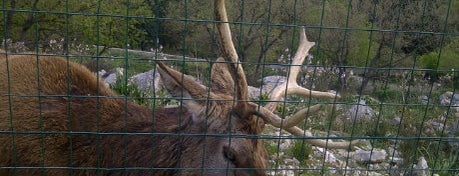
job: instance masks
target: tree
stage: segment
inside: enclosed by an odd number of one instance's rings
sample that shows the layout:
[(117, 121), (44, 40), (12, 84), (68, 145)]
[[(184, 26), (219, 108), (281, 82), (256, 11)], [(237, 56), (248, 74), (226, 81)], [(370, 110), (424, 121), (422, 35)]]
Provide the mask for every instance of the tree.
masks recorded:
[[(410, 63), (415, 65), (415, 59), (420, 55), (431, 52), (441, 46), (442, 37), (441, 33), (445, 33), (457, 31), (457, 29), (449, 28), (453, 22), (458, 20), (447, 20), (453, 16), (457, 16), (457, 12), (447, 11), (451, 5), (451, 1), (434, 0), (428, 1), (404, 0), (405, 1), (393, 0), (381, 1), (377, 0), (369, 1), (360, 0), (354, 1), (356, 10), (367, 14), (367, 21), (373, 26), (372, 29), (377, 29), (373, 34), (376, 42), (380, 45), (374, 49), (376, 53), (368, 62), (367, 67), (376, 68), (393, 67), (400, 63), (410, 64), (409, 60), (413, 61)], [(379, 75), (386, 75), (375, 69), (369, 69), (363, 72), (364, 77), (363, 88), (367, 85), (369, 80), (373, 77)]]
[(152, 17), (151, 11), (143, 0), (117, 1), (102, 0), (98, 1), (84, 0), (69, 0), (68, 4), (64, 1), (40, 0), (35, 0), (31, 3), (25, 0), (11, 0), (9, 4), (3, 2), (3, 9), (9, 9), (6, 14), (6, 21), (1, 21), (6, 27), (2, 29), (3, 39), (9, 39), (15, 42), (21, 42), (31, 50), (38, 46), (41, 49), (45, 51), (49, 50), (50, 41), (62, 41), (64, 47), (61, 51), (66, 52), (66, 46), (74, 41), (94, 45), (100, 45), (118, 47), (126, 46), (128, 44), (132, 47), (138, 47), (140, 42), (145, 39), (146, 32), (137, 29), (137, 26), (146, 23), (147, 20), (142, 17)]
[[(227, 1), (227, 8), (234, 41), (236, 45), (238, 53), (242, 61), (254, 63), (268, 62), (276, 60), (280, 52), (291, 46), (291, 43), (284, 45), (285, 41), (291, 41), (291, 35), (296, 35), (293, 29), (297, 26), (281, 26), (293, 23), (292, 10), (294, 6), (293, 0), (272, 1), (266, 0), (260, 0), (258, 1)], [(163, 31), (162, 35), (166, 36), (165, 40), (161, 41), (166, 47), (167, 52), (179, 52), (205, 58), (215, 58), (220, 54), (219, 45), (216, 41), (215, 18), (214, 20), (213, 4), (206, 1), (173, 1), (173, 3), (168, 3), (167, 11), (164, 15), (173, 20), (165, 20), (164, 25), (167, 30)], [(260, 64), (256, 64), (247, 69), (250, 75), (255, 75), (248, 79), (254, 81), (260, 77)]]

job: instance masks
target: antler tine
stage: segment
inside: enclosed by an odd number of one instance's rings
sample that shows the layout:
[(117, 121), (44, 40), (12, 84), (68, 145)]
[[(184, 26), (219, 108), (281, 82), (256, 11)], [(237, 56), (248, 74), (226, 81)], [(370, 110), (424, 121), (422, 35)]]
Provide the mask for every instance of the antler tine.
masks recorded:
[[(307, 139), (307, 142), (312, 145), (324, 148), (335, 149), (343, 149), (354, 148), (356, 144), (357, 144), (361, 141), (357, 140), (341, 142), (338, 142), (329, 140), (319, 139)], [(292, 134), (296, 136), (313, 136), (308, 130), (304, 131), (299, 128), (295, 126), (296, 127), (293, 127), (285, 129), (287, 131)]]
[[(258, 115), (262, 117), (266, 123), (273, 125), (274, 127), (281, 128), (288, 128), (293, 127), (305, 119), (305, 114), (314, 112), (319, 110), (321, 106), (322, 105), (318, 104), (301, 110), (296, 113), (291, 117), (287, 119), (283, 119), (272, 113), (272, 111), (266, 108), (260, 108)], [(251, 106), (258, 106), (255, 104), (251, 104)]]
[(301, 65), (302, 65), (305, 59), (308, 54), (310, 49), (315, 45), (315, 42), (311, 42), (307, 40), (307, 37), (304, 28), (301, 28), (299, 46), (296, 52), (292, 62), (292, 66), (290, 70), (290, 76), (289, 81), (295, 83), (296, 83), (296, 79), (298, 74), (301, 69)]
[(251, 112), (248, 107), (248, 102), (249, 98), (248, 93), (248, 85), (246, 79), (245, 74), (243, 70), (242, 65), (239, 60), (237, 53), (232, 40), (231, 32), (228, 21), (224, 0), (216, 0), (216, 18), (218, 22), (217, 25), (217, 29), (219, 33), (219, 39), (222, 46), (222, 50), (226, 60), (230, 62), (231, 75), (236, 83), (236, 90), (237, 100), (242, 101), (237, 103), (238, 112), (246, 113), (247, 114)]
[(310, 90), (305, 88), (298, 85), (296, 80), (299, 73), (301, 69), (303, 63), (309, 51), (316, 43), (308, 41), (306, 36), (305, 29), (301, 27), (300, 33), (300, 37), (299, 46), (296, 52), (291, 65), (290, 70), (288, 81), (276, 87), (273, 91), (270, 97), (270, 102), (265, 107), (272, 111), (273, 111), (278, 104), (278, 101), (282, 99), (285, 94), (289, 95), (294, 94), (305, 97), (329, 98), (333, 98), (340, 95), (327, 92), (315, 91)]
[[(308, 130), (304, 131), (294, 125), (298, 124), (304, 118), (307, 111), (311, 112), (316, 111), (320, 108), (320, 105), (315, 105), (308, 108), (298, 111), (294, 116), (298, 116), (302, 118), (295, 118), (297, 117), (286, 119), (285, 120), (280, 118), (276, 115), (266, 108), (261, 107), (257, 113), (261, 117), (262, 117), (265, 122), (274, 126), (274, 127), (281, 128), (285, 130), (291, 134), (297, 136), (314, 136)], [(325, 148), (344, 149), (353, 148), (356, 144), (360, 142), (359, 140), (340, 142), (333, 141), (329, 140), (317, 139), (307, 139), (307, 142), (312, 145)], [(252, 106), (256, 106), (256, 104), (251, 104)]]

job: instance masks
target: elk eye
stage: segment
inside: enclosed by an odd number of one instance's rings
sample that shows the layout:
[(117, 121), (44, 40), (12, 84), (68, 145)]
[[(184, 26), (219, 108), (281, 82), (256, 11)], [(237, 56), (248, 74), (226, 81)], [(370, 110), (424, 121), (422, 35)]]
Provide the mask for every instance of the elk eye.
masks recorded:
[(223, 154), (226, 159), (234, 164), (236, 163), (236, 157), (234, 153), (229, 147), (225, 146), (223, 149)]
[(241, 118), (241, 116), (239, 116), (239, 114), (233, 109), (234, 110), (230, 110), (232, 111), (230, 112), (232, 116), (234, 116), (238, 118)]

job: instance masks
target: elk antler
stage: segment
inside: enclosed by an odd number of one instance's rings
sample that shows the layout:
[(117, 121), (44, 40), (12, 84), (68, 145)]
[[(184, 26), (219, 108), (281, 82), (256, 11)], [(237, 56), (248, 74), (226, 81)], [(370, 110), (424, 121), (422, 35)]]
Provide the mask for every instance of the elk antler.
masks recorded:
[(236, 88), (235, 93), (236, 91), (236, 97), (239, 101), (236, 105), (236, 107), (241, 116), (245, 116), (249, 115), (251, 111), (248, 105), (249, 98), (248, 93), (248, 86), (245, 75), (244, 71), (240, 62), (235, 48), (232, 39), (232, 37), (228, 21), (225, 4), (224, 0), (217, 0), (216, 8), (216, 20), (221, 22), (217, 23), (217, 27), (219, 34), (219, 38), (224, 56), (225, 59), (230, 62), (230, 68), (232, 77), (235, 82)]
[[(216, 18), (219, 23), (217, 23), (217, 29), (219, 33), (219, 38), (225, 58), (230, 64), (231, 74), (235, 82), (237, 100), (240, 100), (236, 106), (238, 112), (241, 116), (258, 115), (267, 123), (273, 125), (274, 127), (281, 128), (296, 136), (313, 136), (309, 131), (305, 131), (295, 126), (306, 118), (308, 113), (317, 111), (321, 105), (315, 105), (305, 109), (301, 110), (288, 119), (283, 119), (273, 113), (273, 111), (284, 94), (294, 94), (306, 97), (320, 97), (333, 98), (339, 95), (325, 92), (314, 91), (298, 86), (296, 79), (302, 64), (310, 48), (316, 43), (307, 41), (306, 35), (304, 29), (301, 30), (300, 39), (300, 44), (297, 52), (294, 58), (290, 71), (290, 78), (286, 83), (282, 84), (275, 88), (273, 93), (270, 98), (273, 102), (266, 105), (266, 107), (261, 107), (254, 103), (248, 101), (248, 86), (243, 69), (233, 44), (225, 6), (224, 0), (216, 0)], [(306, 141), (312, 145), (329, 148), (339, 148), (346, 149), (353, 145), (359, 141), (343, 142), (333, 142), (328, 140), (316, 139), (309, 139)]]
[(272, 111), (274, 110), (278, 103), (282, 98), (284, 94), (294, 94), (305, 97), (330, 98), (334, 98), (337, 96), (339, 99), (339, 95), (327, 92), (313, 91), (302, 87), (298, 85), (296, 80), (303, 63), (307, 55), (309, 50), (315, 45), (315, 42), (308, 41), (303, 27), (300, 32), (300, 37), (299, 46), (295, 55), (293, 59), (292, 64), (290, 67), (290, 72), (288, 80), (274, 89), (270, 97), (270, 102), (264, 107)]
[[(288, 80), (274, 89), (270, 97), (270, 101), (264, 108), (271, 112), (274, 111), (280, 100), (286, 95), (298, 95), (304, 97), (308, 97), (327, 98), (331, 99), (341, 97), (337, 94), (327, 92), (315, 91), (307, 89), (298, 85), (296, 80), (302, 65), (309, 51), (316, 43), (307, 40), (304, 27), (300, 32), (300, 37), (299, 46), (292, 61), (292, 63)], [(270, 115), (261, 115), (266, 122), (274, 126), (280, 128), (282, 127), (291, 134), (299, 136), (313, 136), (309, 131), (304, 131), (295, 126), (306, 118), (308, 113), (310, 114), (319, 110), (322, 105), (318, 104), (301, 110), (297, 112), (288, 119), (281, 119), (277, 116)], [(335, 142), (318, 139), (311, 139), (307, 141), (312, 145), (330, 148), (347, 148), (359, 142), (360, 141), (340, 142)]]

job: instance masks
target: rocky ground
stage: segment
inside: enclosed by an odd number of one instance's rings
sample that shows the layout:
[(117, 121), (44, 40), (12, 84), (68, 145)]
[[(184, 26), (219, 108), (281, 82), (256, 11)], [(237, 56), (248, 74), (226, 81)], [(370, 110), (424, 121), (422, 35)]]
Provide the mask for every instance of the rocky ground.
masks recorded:
[[(297, 146), (298, 139), (292, 139), (290, 135), (269, 126), (265, 131), (265, 135), (279, 139), (272, 139), (266, 140), (266, 145), (270, 154), (270, 162), (273, 170), (269, 171), (269, 175), (360, 175), (376, 176), (383, 175), (414, 175), (419, 176), (432, 175), (429, 171), (429, 164), (423, 156), (419, 157), (416, 163), (408, 164), (412, 167), (407, 167), (404, 159), (399, 148), (400, 141), (396, 140), (389, 140), (385, 148), (378, 148), (371, 145), (370, 141), (366, 140), (362, 140), (358, 147), (352, 150), (334, 149), (326, 149), (318, 147), (305, 145), (307, 156), (298, 157), (298, 155), (293, 152)], [(445, 123), (446, 116), (442, 115), (431, 118), (425, 122), (425, 127), (422, 132), (427, 135), (433, 135), (438, 134), (441, 130), (446, 129), (446, 132), (441, 132), (452, 138), (447, 142), (453, 150), (459, 151), (459, 139), (456, 134), (457, 134), (459, 114), (459, 95), (452, 92), (447, 92), (438, 97), (440, 104), (449, 108), (444, 112), (452, 115), (455, 118)], [(365, 103), (368, 99), (362, 99), (349, 106), (339, 105), (335, 107), (342, 113), (337, 115), (339, 120), (345, 123), (350, 120), (365, 121), (371, 121), (379, 113)], [(131, 83), (137, 85), (137, 87), (146, 91), (158, 91), (162, 88), (158, 74), (152, 71), (136, 75), (131, 78)], [(263, 89), (252, 87), (249, 88), (251, 97), (255, 98), (263, 94), (269, 94), (272, 89), (286, 80), (284, 76), (273, 76), (262, 79)], [(113, 84), (116, 80), (116, 74), (123, 74), (123, 69), (116, 69), (116, 71), (110, 73), (102, 72), (98, 73), (105, 79), (105, 84)], [(399, 125), (401, 120), (398, 116), (390, 119), (385, 119), (390, 124), (395, 125)], [(426, 104), (428, 97), (420, 96), (419, 99)], [(325, 132), (313, 132), (318, 136), (327, 136)], [(370, 101), (378, 101), (373, 99), (370, 96)]]

